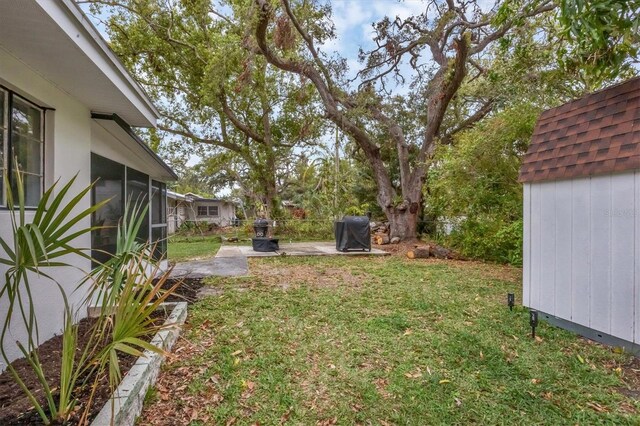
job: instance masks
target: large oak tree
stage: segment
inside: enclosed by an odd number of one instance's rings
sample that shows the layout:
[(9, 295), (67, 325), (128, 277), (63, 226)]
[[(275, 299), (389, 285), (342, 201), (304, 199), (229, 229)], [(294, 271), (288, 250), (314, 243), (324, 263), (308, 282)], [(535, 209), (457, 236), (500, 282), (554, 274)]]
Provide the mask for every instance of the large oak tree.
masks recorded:
[[(428, 162), (438, 143), (451, 137), (452, 133), (468, 127), (485, 116), (491, 109), (493, 100), (489, 98), (465, 109), (465, 116), (452, 126), (442, 127), (450, 106), (470, 70), (483, 73), (488, 72), (477, 63), (491, 44), (507, 36), (513, 28), (527, 24), (528, 19), (555, 9), (555, 4), (550, 0), (526, 1), (505, 1), (484, 12), (475, 0), (433, 0), (425, 2), (424, 13), (404, 19), (385, 19), (374, 26), (376, 48), (361, 54), (365, 67), (359, 72), (360, 84), (357, 89), (341, 75), (336, 61), (322, 50), (322, 43), (333, 34), (331, 26), (318, 20), (318, 12), (323, 6), (305, 0), (255, 0), (251, 36), (244, 42), (249, 48), (262, 54), (268, 63), (282, 70), (309, 80), (315, 88), (324, 108), (326, 117), (352, 138), (364, 155), (372, 169), (377, 188), (377, 200), (390, 222), (392, 235), (405, 239), (415, 238)], [(389, 102), (384, 92), (390, 76), (397, 83), (410, 85), (413, 96), (421, 101), (422, 110), (402, 111), (403, 103)], [(409, 139), (398, 117), (403, 111), (421, 118), (419, 136)], [(388, 145), (395, 148), (399, 179), (393, 179), (381, 153)], [(297, 41), (283, 46), (276, 42), (282, 38)]]

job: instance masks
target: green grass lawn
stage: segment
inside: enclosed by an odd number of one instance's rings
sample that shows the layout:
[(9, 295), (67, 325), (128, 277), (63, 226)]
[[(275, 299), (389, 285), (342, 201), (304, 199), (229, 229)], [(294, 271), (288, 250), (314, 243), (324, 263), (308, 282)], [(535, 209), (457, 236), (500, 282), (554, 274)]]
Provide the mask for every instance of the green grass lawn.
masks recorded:
[(156, 390), (150, 396), (141, 424), (161, 424), (168, 412), (186, 424), (380, 424), (640, 424), (639, 403), (620, 393), (635, 372), (624, 367), (631, 357), (579, 338), (571, 333), (543, 324), (537, 329), (541, 340), (530, 339), (527, 311), (519, 306), (511, 313), (506, 306), (506, 293), (515, 292), (520, 302), (519, 269), (469, 262), (437, 261), (410, 261), (400, 257), (380, 258), (326, 257), (283, 257), (251, 260), (252, 278), (211, 279), (210, 285), (220, 287), (222, 295), (206, 299), (190, 307), (189, 328), (175, 350), (176, 356), (165, 366)]
[(221, 245), (221, 240), (220, 236), (193, 236), (187, 237), (174, 235), (169, 238), (168, 243), (168, 257), (169, 261), (174, 262), (203, 258), (214, 257)]

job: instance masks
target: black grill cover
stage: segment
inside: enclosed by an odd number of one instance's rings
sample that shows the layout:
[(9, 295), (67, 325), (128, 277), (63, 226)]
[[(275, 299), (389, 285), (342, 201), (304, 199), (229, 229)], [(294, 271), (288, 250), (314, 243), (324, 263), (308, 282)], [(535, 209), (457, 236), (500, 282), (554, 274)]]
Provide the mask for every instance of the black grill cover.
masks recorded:
[(274, 252), (279, 250), (279, 240), (276, 238), (252, 238), (252, 242), (253, 250), (259, 252)]
[(335, 222), (334, 227), (336, 242), (336, 250), (340, 251), (357, 250), (371, 250), (370, 222), (368, 216), (344, 216), (342, 220)]

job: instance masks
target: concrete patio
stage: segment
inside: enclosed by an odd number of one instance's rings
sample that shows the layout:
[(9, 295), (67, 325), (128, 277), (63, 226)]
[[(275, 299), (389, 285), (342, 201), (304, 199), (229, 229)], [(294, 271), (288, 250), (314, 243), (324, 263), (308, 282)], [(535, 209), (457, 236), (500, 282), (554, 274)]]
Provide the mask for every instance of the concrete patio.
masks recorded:
[(281, 244), (279, 252), (254, 252), (251, 246), (240, 246), (224, 245), (220, 248), (215, 256), (211, 258), (177, 263), (171, 273), (172, 278), (202, 279), (211, 276), (245, 276), (249, 274), (248, 257), (302, 256), (384, 256), (390, 254), (384, 251), (373, 248), (369, 251), (358, 251), (340, 252), (336, 250), (334, 242), (300, 242)]
[(279, 243), (280, 250), (277, 252), (254, 252), (251, 246), (239, 246), (235, 247), (227, 246), (222, 246), (216, 257), (220, 256), (225, 257), (228, 249), (238, 249), (245, 257), (271, 257), (284, 255), (289, 256), (327, 256), (331, 255), (348, 256), (360, 256), (365, 255), (382, 256), (390, 254), (385, 251), (373, 248), (369, 251), (355, 251), (341, 252), (336, 250), (335, 246), (335, 242), (298, 242), (294, 243)]

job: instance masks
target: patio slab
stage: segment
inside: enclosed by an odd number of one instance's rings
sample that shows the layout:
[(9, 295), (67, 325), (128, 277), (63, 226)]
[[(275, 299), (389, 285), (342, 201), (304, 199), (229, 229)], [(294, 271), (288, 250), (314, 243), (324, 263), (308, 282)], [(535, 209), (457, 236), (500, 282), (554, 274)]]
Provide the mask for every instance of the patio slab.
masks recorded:
[(381, 256), (387, 255), (390, 253), (372, 247), (371, 251), (355, 251), (341, 252), (336, 250), (335, 246), (335, 242), (298, 242), (294, 243), (279, 243), (280, 250), (277, 252), (254, 252), (251, 246), (241, 246), (233, 247), (239, 250), (245, 257), (271, 257), (284, 255), (291, 256), (327, 256), (331, 255), (348, 256), (360, 256), (364, 255)]
[(204, 259), (176, 263), (170, 277), (176, 279), (201, 279), (212, 276), (219, 276), (228, 277), (249, 275), (249, 271), (247, 257), (297, 256), (328, 256), (332, 255), (347, 256), (384, 256), (390, 253), (374, 248), (369, 252), (365, 251), (358, 251), (340, 252), (335, 249), (335, 242), (302, 242), (298, 243), (281, 243), (279, 252), (254, 252), (251, 246), (233, 246), (223, 245), (218, 251), (215, 257)]
[(248, 266), (247, 257), (239, 253), (222, 257), (216, 257), (208, 259), (180, 262), (175, 265), (170, 278), (177, 279), (200, 279), (212, 276), (243, 276), (248, 275)]

